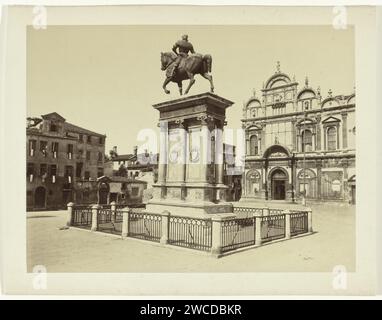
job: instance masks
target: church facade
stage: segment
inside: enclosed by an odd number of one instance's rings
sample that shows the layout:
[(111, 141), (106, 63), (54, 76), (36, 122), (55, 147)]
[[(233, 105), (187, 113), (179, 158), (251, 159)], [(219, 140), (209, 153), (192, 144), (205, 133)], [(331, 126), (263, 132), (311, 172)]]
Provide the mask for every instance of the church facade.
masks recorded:
[(260, 96), (253, 95), (243, 106), (243, 114), (242, 125), (245, 130), (246, 147), (245, 162), (245, 169), (243, 174), (242, 201), (257, 199), (274, 200), (281, 200), (294, 202), (299, 201), (305, 196), (308, 201), (338, 201), (348, 203), (355, 203), (356, 196), (355, 173), (355, 92), (347, 95), (335, 95), (330, 89), (326, 96), (321, 95), (320, 88), (314, 90), (310, 85), (306, 77), (304, 87), (281, 71), (279, 63), (276, 72), (264, 83)]

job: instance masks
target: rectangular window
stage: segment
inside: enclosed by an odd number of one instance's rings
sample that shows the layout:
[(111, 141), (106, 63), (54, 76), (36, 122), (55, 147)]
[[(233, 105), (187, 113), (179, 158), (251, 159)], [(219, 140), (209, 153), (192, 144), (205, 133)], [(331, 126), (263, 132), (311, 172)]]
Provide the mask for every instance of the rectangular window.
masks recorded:
[(33, 180), (34, 174), (34, 163), (27, 163), (27, 176), (30, 182), (34, 181)]
[(47, 151), (48, 145), (47, 141), (40, 141), (40, 151), (44, 156), (45, 158), (47, 155)]
[(47, 173), (47, 164), (40, 164), (40, 176), (44, 178), (46, 177)]
[(83, 165), (83, 164), (84, 163), (80, 162), (76, 164), (76, 178), (81, 178), (82, 171)]
[(337, 130), (335, 127), (331, 127), (327, 129), (327, 146), (329, 151), (338, 149), (337, 148)]
[(67, 147), (67, 153), (68, 159), (72, 159), (73, 155), (73, 146), (72, 144), (68, 144)]
[(57, 158), (58, 156), (59, 143), (57, 142), (52, 142), (52, 152), (53, 158)]
[(57, 132), (58, 130), (58, 126), (56, 124), (52, 123), (50, 125), (50, 131), (53, 132)]
[(55, 183), (56, 182), (57, 170), (57, 165), (50, 165), (50, 175), (52, 179), (52, 183)]
[(132, 196), (138, 196), (139, 194), (139, 187), (132, 187), (131, 192)]
[(90, 151), (86, 151), (86, 160), (90, 160)]
[(79, 134), (79, 139), (78, 137), (79, 142), (83, 142), (83, 134)]
[(99, 144), (102, 145), (103, 145), (104, 141), (103, 143), (103, 137), (99, 137)]
[(36, 142), (37, 144), (36, 140), (29, 140), (29, 154), (30, 156), (34, 156), (36, 149)]
[(84, 176), (85, 176), (85, 180), (89, 180), (90, 178), (90, 172), (89, 171), (85, 171)]
[(91, 137), (89, 134), (87, 137), (87, 143), (91, 143)]
[(65, 178), (66, 178), (68, 183), (72, 183), (73, 181), (72, 182), (73, 176), (73, 166), (65, 166)]
[(103, 158), (103, 156), (102, 152), (98, 152), (98, 161), (101, 162), (102, 162)]
[(104, 174), (103, 168), (98, 168), (97, 171), (97, 177), (102, 177)]

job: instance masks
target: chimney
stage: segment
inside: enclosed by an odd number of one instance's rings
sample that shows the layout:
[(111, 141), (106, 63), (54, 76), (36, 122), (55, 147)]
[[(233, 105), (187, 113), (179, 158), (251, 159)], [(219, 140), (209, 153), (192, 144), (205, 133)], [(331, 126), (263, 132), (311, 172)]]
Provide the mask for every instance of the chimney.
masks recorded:
[(134, 155), (137, 156), (138, 146), (134, 146), (134, 150), (133, 148), (134, 152)]
[(113, 146), (113, 151), (116, 155), (117, 153), (117, 146)]

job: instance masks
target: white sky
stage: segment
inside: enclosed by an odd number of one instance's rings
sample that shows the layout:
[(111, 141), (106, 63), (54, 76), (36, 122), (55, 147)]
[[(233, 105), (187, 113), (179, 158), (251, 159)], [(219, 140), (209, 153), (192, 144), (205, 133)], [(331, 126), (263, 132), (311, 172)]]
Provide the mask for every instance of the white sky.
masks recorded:
[[(179, 97), (176, 84), (168, 84), (172, 95), (166, 95), (162, 89), (164, 74), (160, 69), (160, 51), (170, 51), (173, 44), (183, 33), (187, 33), (197, 52), (211, 54), (213, 58), (212, 71), (215, 84), (215, 93), (236, 102), (227, 112), (228, 127), (240, 128), (243, 102), (251, 96), (253, 89), (260, 95), (262, 84), (276, 71), (276, 61), (280, 61), (282, 71), (295, 78), (303, 87), (305, 76), (309, 76), (309, 84), (314, 88), (320, 87), (324, 98), (330, 88), (334, 94), (351, 94), (354, 86), (354, 29), (338, 30), (323, 26), (59, 26), (50, 26), (45, 30), (28, 29), (27, 60), (27, 79), (28, 115), (36, 116), (55, 111), (59, 113), (72, 123), (106, 135), (106, 153), (116, 144), (120, 153), (130, 153), (137, 143), (137, 134), (143, 127), (157, 130), (158, 112), (152, 108), (152, 104)], [(196, 82), (189, 94), (194, 94), (209, 91), (209, 82), (197, 75)]]

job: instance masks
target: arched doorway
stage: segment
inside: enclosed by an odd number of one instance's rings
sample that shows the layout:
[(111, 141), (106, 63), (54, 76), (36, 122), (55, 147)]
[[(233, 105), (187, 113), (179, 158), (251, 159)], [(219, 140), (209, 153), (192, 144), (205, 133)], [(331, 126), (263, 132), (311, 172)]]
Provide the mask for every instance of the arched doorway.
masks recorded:
[(40, 186), (41, 187), (37, 187), (35, 191), (34, 202), (34, 207), (37, 208), (45, 208), (46, 193), (46, 189), (45, 188)]
[(271, 198), (274, 200), (285, 200), (286, 196), (286, 188), (287, 176), (284, 171), (280, 169), (276, 169), (273, 173), (272, 171), (271, 180)]
[(108, 202), (109, 189), (109, 185), (105, 182), (101, 182), (99, 186), (99, 204), (107, 204)]

